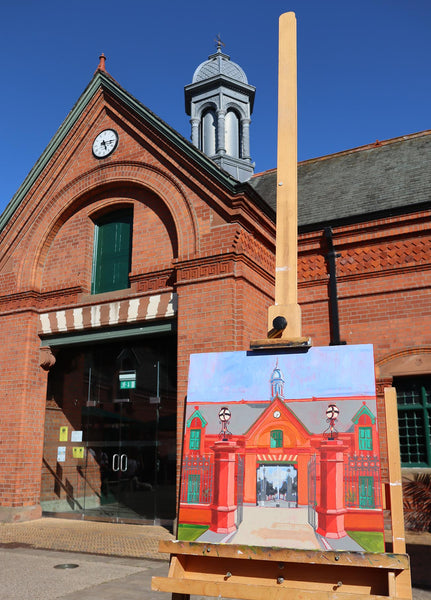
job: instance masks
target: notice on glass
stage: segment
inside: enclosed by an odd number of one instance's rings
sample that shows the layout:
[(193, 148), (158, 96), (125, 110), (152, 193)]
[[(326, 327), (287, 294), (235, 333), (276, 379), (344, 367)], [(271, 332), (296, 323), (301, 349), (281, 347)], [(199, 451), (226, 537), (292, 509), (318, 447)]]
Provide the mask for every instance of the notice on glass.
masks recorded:
[(59, 437), (59, 441), (63, 441), (63, 442), (68, 440), (68, 428), (67, 426), (63, 426), (61, 427), (60, 428)]
[(81, 431), (72, 431), (71, 434), (71, 441), (77, 443), (82, 442), (83, 432)]
[(57, 462), (65, 462), (66, 458), (66, 447), (58, 447), (57, 452)]
[(84, 447), (73, 447), (73, 458), (84, 458)]

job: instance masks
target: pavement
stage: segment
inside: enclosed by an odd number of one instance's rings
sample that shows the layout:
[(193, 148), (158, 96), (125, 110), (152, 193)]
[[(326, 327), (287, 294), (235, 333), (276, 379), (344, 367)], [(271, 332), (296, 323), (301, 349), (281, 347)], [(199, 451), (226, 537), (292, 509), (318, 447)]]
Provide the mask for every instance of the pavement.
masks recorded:
[[(0, 547), (0, 600), (120, 600), (170, 600), (170, 594), (151, 591), (151, 576), (165, 576), (168, 571), (168, 562), (143, 559), (116, 557), (18, 547), (12, 545)], [(70, 568), (58, 568), (67, 564)]]
[(160, 526), (131, 525), (92, 521), (54, 518), (43, 518), (31, 521), (15, 523), (0, 523), (0, 545), (13, 543), (35, 548), (54, 550), (90, 553), (99, 555), (162, 560), (168, 560), (169, 556), (158, 552), (159, 540), (175, 539), (168, 530)]
[[(169, 556), (157, 552), (160, 539), (173, 539), (172, 534), (161, 526), (130, 525), (48, 518), (23, 523), (0, 523), (0, 600), (119, 600), (169, 600), (171, 594), (151, 591), (151, 577), (156, 576), (167, 576)], [(431, 534), (406, 533), (407, 548), (411, 561), (414, 600), (431, 600)], [(195, 595), (191, 600), (200, 600)]]

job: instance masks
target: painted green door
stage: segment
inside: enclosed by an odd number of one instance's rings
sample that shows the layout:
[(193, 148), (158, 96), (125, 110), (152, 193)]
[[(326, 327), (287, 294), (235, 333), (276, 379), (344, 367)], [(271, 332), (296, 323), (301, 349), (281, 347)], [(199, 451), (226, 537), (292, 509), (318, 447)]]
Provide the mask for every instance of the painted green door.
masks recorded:
[(190, 474), (188, 480), (188, 486), (187, 503), (199, 503), (200, 479), (200, 474)]
[(359, 503), (360, 507), (367, 508), (375, 508), (374, 495), (374, 482), (373, 477), (367, 476), (359, 476)]
[(128, 212), (117, 213), (117, 212), (101, 221), (96, 225), (95, 236), (95, 246), (93, 270), (93, 293), (99, 293), (128, 288), (129, 286), (129, 278), (131, 251), (132, 223), (132, 214)]

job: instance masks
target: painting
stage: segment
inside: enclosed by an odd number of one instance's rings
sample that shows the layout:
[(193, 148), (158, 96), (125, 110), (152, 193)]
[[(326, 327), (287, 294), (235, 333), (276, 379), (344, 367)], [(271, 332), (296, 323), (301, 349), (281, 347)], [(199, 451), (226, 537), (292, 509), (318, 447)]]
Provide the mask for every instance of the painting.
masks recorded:
[(377, 418), (373, 350), (371, 345), (312, 347), (306, 351), (266, 353), (234, 352), (197, 354), (191, 356), (185, 418), (180, 491), (178, 539), (210, 543), (228, 543), (301, 549), (383, 552), (384, 548), (379, 446), (379, 430)]

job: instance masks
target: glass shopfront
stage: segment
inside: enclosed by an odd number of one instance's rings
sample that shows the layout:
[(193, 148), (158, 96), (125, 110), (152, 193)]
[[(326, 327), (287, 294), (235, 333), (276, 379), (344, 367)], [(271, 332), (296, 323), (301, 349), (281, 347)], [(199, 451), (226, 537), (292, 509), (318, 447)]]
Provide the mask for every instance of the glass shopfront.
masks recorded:
[(176, 432), (176, 336), (169, 334), (122, 340), (60, 347), (56, 352), (56, 363), (50, 371), (48, 381), (41, 503), (45, 514), (127, 522), (159, 523), (169, 527), (175, 516)]

